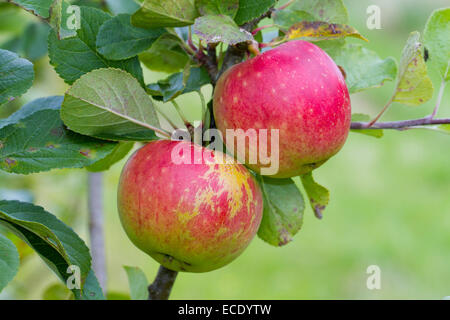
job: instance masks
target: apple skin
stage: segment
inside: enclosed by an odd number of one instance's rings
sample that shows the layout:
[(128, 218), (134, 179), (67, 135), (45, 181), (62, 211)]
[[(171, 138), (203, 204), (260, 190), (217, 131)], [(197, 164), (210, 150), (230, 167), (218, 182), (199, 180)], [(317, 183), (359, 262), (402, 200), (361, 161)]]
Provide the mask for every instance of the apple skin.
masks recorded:
[(235, 164), (204, 163), (198, 164), (175, 164), (171, 158), (172, 149), (180, 143), (187, 144), (187, 150), (202, 150), (204, 156), (213, 156), (216, 163), (218, 153), (188, 142), (162, 140), (149, 143), (134, 153), (128, 161), (122, 171), (118, 191), (118, 206), (121, 222), (130, 240), (140, 249), (148, 254), (165, 267), (176, 271), (199, 272), (207, 272), (224, 266), (241, 254), (255, 236), (261, 222), (263, 206), (262, 194), (258, 184), (245, 166), (237, 163), (231, 157), (225, 156)]
[[(226, 146), (233, 142), (226, 140), (226, 129), (268, 129), (268, 150), (270, 155), (270, 129), (279, 129), (279, 170), (272, 178), (286, 178), (304, 174), (318, 167), (342, 148), (348, 135), (351, 119), (351, 106), (348, 90), (343, 75), (335, 63), (322, 49), (311, 43), (300, 41), (291, 41), (232, 67), (219, 78), (214, 93), (213, 107), (216, 125), (222, 133)], [(260, 163), (248, 164), (248, 156), (245, 160), (247, 166), (258, 173), (263, 165)], [(248, 142), (245, 153), (248, 155)]]

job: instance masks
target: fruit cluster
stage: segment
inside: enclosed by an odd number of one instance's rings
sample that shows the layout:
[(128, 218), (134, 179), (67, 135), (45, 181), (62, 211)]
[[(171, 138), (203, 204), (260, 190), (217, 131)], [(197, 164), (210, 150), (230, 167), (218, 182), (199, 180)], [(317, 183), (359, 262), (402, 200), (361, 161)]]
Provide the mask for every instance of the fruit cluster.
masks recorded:
[[(214, 159), (223, 158), (222, 154), (188, 142), (162, 140), (149, 143), (134, 154), (124, 167), (119, 185), (118, 204), (121, 221), (128, 235), (134, 244), (167, 268), (177, 271), (200, 272), (210, 271), (226, 265), (243, 252), (257, 232), (263, 214), (263, 199), (260, 188), (252, 173), (240, 163), (225, 155), (231, 165)], [(218, 80), (214, 93), (213, 102), (214, 116), (217, 127), (223, 134), (225, 143), (229, 151), (236, 141), (227, 139), (226, 130), (262, 130), (276, 129), (280, 143), (273, 144), (271, 135), (267, 136), (268, 144), (257, 143), (256, 149), (248, 144), (246, 148), (246, 156), (240, 160), (256, 173), (264, 174), (263, 168), (268, 165), (260, 160), (253, 164), (249, 160), (250, 154), (265, 146), (267, 154), (277, 154), (278, 166), (273, 178), (286, 178), (305, 174), (318, 167), (341, 149), (349, 133), (351, 114), (350, 100), (344, 77), (335, 63), (322, 49), (306, 41), (291, 41), (230, 68)], [(176, 164), (173, 160), (173, 154), (180, 144), (185, 144), (191, 157), (198, 151), (207, 161)]]

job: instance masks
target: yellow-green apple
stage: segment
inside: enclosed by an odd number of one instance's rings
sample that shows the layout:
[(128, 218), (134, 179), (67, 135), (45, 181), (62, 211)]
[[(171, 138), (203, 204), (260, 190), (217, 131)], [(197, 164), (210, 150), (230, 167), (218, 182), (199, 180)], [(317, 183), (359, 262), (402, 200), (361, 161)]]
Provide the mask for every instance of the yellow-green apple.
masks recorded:
[(255, 179), (243, 165), (236, 162), (231, 157), (188, 142), (162, 140), (149, 143), (134, 153), (128, 161), (122, 171), (118, 191), (118, 206), (121, 222), (128, 236), (137, 247), (148, 254), (164, 266), (175, 271), (202, 272), (210, 271), (224, 266), (241, 254), (254, 237), (258, 229), (262, 216), (263, 203), (261, 191)]
[[(230, 68), (220, 77), (215, 88), (213, 106), (216, 126), (222, 133), (226, 145), (229, 149), (236, 143), (233, 135), (227, 137), (226, 131), (242, 129), (240, 135), (246, 134), (250, 128), (258, 131), (262, 129), (278, 129), (279, 139), (278, 150), (273, 150), (273, 134), (268, 130), (267, 144), (259, 145), (258, 149), (266, 147), (269, 155), (278, 151), (278, 171), (271, 177), (280, 178), (291, 177), (306, 173), (318, 167), (341, 149), (348, 135), (351, 118), (351, 108), (348, 90), (341, 71), (331, 58), (321, 49), (312, 43), (298, 40), (285, 43)], [(259, 160), (249, 164), (249, 153), (258, 151), (247, 143), (245, 161), (249, 168), (264, 174), (261, 169), (267, 166)]]

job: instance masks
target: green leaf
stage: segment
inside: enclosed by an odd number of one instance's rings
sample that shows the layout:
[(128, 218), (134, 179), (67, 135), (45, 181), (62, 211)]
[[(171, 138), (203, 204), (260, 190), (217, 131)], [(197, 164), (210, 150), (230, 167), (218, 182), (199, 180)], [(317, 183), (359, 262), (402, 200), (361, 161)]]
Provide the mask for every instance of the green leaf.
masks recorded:
[(164, 102), (171, 100), (182, 94), (183, 94), (195, 91), (199, 91), (202, 86), (210, 83), (211, 81), (207, 71), (201, 67), (190, 68), (187, 79), (186, 78), (186, 74), (182, 72), (174, 74), (165, 79), (159, 81), (155, 83), (151, 84), (147, 86), (149, 93), (157, 99), (162, 96)]
[(441, 124), (443, 125), (439, 125), (438, 128), (444, 132), (448, 134), (450, 134), (450, 124)]
[(447, 81), (450, 80), (450, 8), (437, 9), (432, 13), (427, 22), (423, 35), (425, 47), (429, 50), (429, 62), (436, 67), (442, 78)]
[(289, 29), (284, 38), (286, 40), (301, 39), (309, 41), (313, 41), (332, 40), (347, 37), (354, 37), (362, 40), (369, 41), (361, 35), (356, 29), (347, 25), (337, 24), (331, 24), (326, 22), (316, 21), (302, 21), (295, 24)]
[(288, 11), (288, 8), (283, 10), (276, 11), (272, 14), (272, 18), (274, 21), (276, 26), (277, 26), (281, 29), (287, 30), (288, 29), (295, 24), (302, 21), (319, 21), (319, 19), (311, 14), (301, 10), (296, 10)]
[(61, 111), (61, 116), (65, 124), (73, 131), (87, 135), (110, 140), (122, 140), (147, 141), (157, 139), (152, 127), (159, 127), (158, 119), (151, 100), (145, 91), (131, 75), (119, 69), (97, 69), (83, 76), (66, 92)]
[(6, 33), (17, 34), (21, 32), (28, 23), (26, 17), (28, 14), (18, 6), (10, 4), (5, 1), (0, 1), (0, 30)]
[(94, 299), (98, 297), (90, 294), (86, 297), (84, 294), (88, 276), (91, 271), (91, 259), (88, 248), (74, 231), (51, 214), (46, 211), (41, 207), (29, 203), (25, 203), (17, 201), (0, 201), (0, 224), (6, 227), (32, 247), (56, 275), (65, 283), (71, 275), (68, 271), (68, 267), (73, 265), (78, 267), (80, 271), (81, 281), (81, 294), (79, 289), (73, 289), (76, 298)]
[[(377, 138), (381, 138), (384, 134), (382, 129), (351, 129), (352, 132), (363, 134)], [(365, 114), (355, 113), (356, 114), (352, 114), (351, 121), (354, 122), (366, 122), (370, 121), (370, 116)]]
[(93, 70), (108, 67), (119, 68), (128, 72), (137, 78), (143, 86), (143, 78), (141, 66), (137, 57), (125, 60), (115, 61), (109, 60), (100, 55), (96, 49), (96, 39), (101, 25), (112, 18), (108, 14), (98, 9), (87, 7), (81, 7), (81, 28), (77, 30), (77, 35), (76, 37), (59, 40), (55, 30), (51, 31), (48, 39), (50, 63), (54, 66), (56, 71), (67, 83), (71, 84), (85, 74)]
[(131, 300), (148, 300), (149, 293), (148, 290), (148, 286), (149, 284), (146, 276), (140, 268), (136, 267), (124, 266), (124, 268), (127, 274), (130, 290)]
[(44, 23), (29, 23), (23, 33), (11, 39), (7, 42), (2, 44), (0, 48), (12, 51), (25, 58), (31, 61), (35, 61), (41, 58), (47, 54), (47, 41), (48, 35), (50, 28), (48, 24)]
[(180, 27), (193, 24), (195, 19), (199, 16), (193, 0), (166, 0), (162, 1), (158, 0), (144, 0), (144, 1), (141, 7), (132, 17), (132, 24), (137, 27), (147, 28), (164, 27)]
[(304, 203), (303, 197), (299, 190), (292, 179), (275, 179), (267, 177), (259, 176), (260, 185), (263, 192), (264, 206), (263, 217), (258, 232), (258, 236), (263, 240), (274, 246), (282, 246), (290, 242), (295, 234), (300, 230), (303, 221)]
[(88, 274), (86, 279), (84, 283), (83, 289), (81, 292), (78, 290), (74, 292), (74, 295), (77, 300), (105, 300), (105, 298), (102, 289), (99, 284), (98, 280), (95, 275), (94, 271), (91, 269)]
[(239, 8), (237, 13), (234, 19), (237, 24), (241, 25), (254, 19), (259, 17), (264, 14), (272, 7), (276, 4), (277, 0), (239, 0)]
[(340, 66), (345, 70), (346, 76), (346, 81), (350, 94), (371, 88), (382, 86), (385, 81), (391, 81), (395, 80), (397, 72), (397, 66), (395, 60), (390, 57), (382, 60), (375, 52), (365, 48), (361, 45), (347, 44), (330, 54), (336, 64)]
[(244, 42), (250, 42), (254, 40), (252, 34), (238, 26), (231, 17), (222, 15), (206, 15), (196, 19), (193, 29), (195, 34), (202, 40), (203, 40), (207, 43), (215, 43), (222, 42), (228, 45), (233, 45)]
[(0, 129), (4, 128), (4, 127), (12, 124), (16, 124), (25, 119), (33, 114), (37, 111), (46, 110), (46, 109), (51, 110), (59, 110), (63, 99), (63, 97), (59, 96), (50, 96), (52, 97), (40, 98), (36, 99), (26, 104), (21, 108), (17, 111), (5, 119), (0, 119)]
[(35, 61), (47, 55), (48, 51), (47, 40), (50, 28), (49, 24), (43, 23), (31, 23), (26, 29), (21, 37), (23, 54), (26, 58), (32, 61)]
[(212, 83), (209, 75), (206, 69), (202, 67), (195, 67), (190, 69), (189, 78), (188, 78), (184, 89), (182, 93), (183, 94), (195, 91), (199, 91), (202, 86)]
[(351, 115), (351, 121), (354, 122), (366, 122), (370, 120), (371, 119), (369, 115), (360, 113), (355, 113)]
[(42, 294), (42, 299), (45, 300), (65, 300), (69, 299), (72, 295), (71, 291), (64, 285), (60, 283), (54, 283), (46, 288)]
[(330, 40), (318, 41), (314, 43), (314, 44), (318, 46), (323, 50), (331, 57), (333, 58), (339, 54), (340, 50), (343, 50), (343, 47), (347, 44), (345, 38), (341, 38), (339, 39)]
[(29, 11), (43, 18), (48, 18), (50, 14), (49, 13), (50, 8), (54, 0), (8, 0), (13, 3), (14, 3), (28, 11)]
[(109, 291), (107, 294), (107, 300), (131, 300), (130, 297), (131, 296), (127, 293), (113, 291)]
[(0, 49), (0, 104), (1, 104), (24, 93), (32, 86), (34, 75), (33, 64), (27, 60), (21, 58), (15, 53), (5, 50)]
[(27, 104), (8, 118), (0, 121), (0, 170), (22, 174), (26, 174), (60, 168), (79, 168), (88, 166), (104, 158), (114, 150), (116, 143), (83, 136), (66, 129), (60, 117), (60, 106), (62, 102), (62, 97), (50, 97), (35, 100)]
[(87, 168), (88, 171), (95, 172), (105, 171), (109, 169), (113, 165), (124, 158), (131, 150), (134, 146), (134, 142), (119, 142), (112, 152), (107, 156), (105, 158), (98, 161)]
[(417, 106), (431, 99), (433, 92), (433, 84), (427, 73), (427, 68), (422, 54), (423, 48), (422, 44), (419, 42), (420, 34), (412, 31), (403, 50), (399, 66), (398, 79), (393, 101), (412, 106)]
[(160, 36), (166, 32), (165, 29), (160, 28), (154, 29), (148, 29), (138, 28), (131, 25), (131, 16), (127, 14), (121, 14), (105, 22), (101, 27), (97, 36), (96, 44), (98, 52), (108, 59), (113, 60), (119, 60), (131, 58), (151, 47), (151, 46)]
[(167, 78), (158, 81), (157, 83), (148, 85), (146, 90), (156, 99), (161, 101), (161, 96), (164, 102), (174, 99), (182, 93), (185, 87), (190, 74), (191, 69), (189, 63), (187, 63), (183, 72), (173, 74)]
[(239, 6), (239, 0), (196, 0), (195, 3), (198, 10), (201, 15), (225, 15), (234, 18), (238, 10)]
[(328, 204), (329, 200), (329, 191), (324, 187), (315, 182), (312, 175), (312, 171), (308, 173), (303, 175), (302, 174), (301, 179), (302, 183), (309, 198), (311, 206), (317, 218), (321, 219), (323, 210), (325, 209)]
[(282, 27), (287, 28), (300, 21), (313, 21), (313, 20), (339, 24), (348, 24), (349, 20), (347, 10), (344, 5), (342, 0), (296, 0), (295, 2), (284, 9), (276, 12), (272, 15), (274, 22)]
[(140, 7), (140, 6), (136, 1), (132, 0), (106, 0), (106, 3), (108, 8), (114, 15), (123, 14), (123, 13), (128, 14), (132, 14), (136, 12)]
[(14, 244), (7, 238), (0, 233), (0, 271), (1, 269), (0, 276), (0, 293), (14, 277), (17, 274), (20, 263), (19, 254)]
[(184, 68), (189, 60), (189, 56), (180, 48), (180, 39), (176, 36), (172, 34), (163, 34), (154, 42), (149, 50), (140, 54), (139, 57), (142, 63), (150, 70), (169, 73), (177, 72)]

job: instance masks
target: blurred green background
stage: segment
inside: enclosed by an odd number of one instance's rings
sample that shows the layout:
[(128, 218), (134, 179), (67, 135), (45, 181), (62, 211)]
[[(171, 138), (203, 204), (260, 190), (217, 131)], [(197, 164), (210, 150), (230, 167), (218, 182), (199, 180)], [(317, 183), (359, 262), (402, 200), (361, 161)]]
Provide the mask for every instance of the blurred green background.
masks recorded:
[[(316, 220), (309, 206), (306, 210), (303, 228), (291, 243), (281, 248), (272, 247), (256, 238), (242, 256), (226, 267), (206, 274), (179, 274), (171, 298), (178, 299), (441, 299), (450, 295), (450, 136), (426, 130), (411, 130), (406, 132), (386, 131), (382, 140), (352, 132), (343, 150), (315, 172), (316, 180), (331, 191), (331, 200), (322, 220)], [(398, 60), (409, 33), (415, 30), (422, 31), (428, 17), (433, 10), (448, 5), (448, 0), (421, 1), (417, 0), (386, 0), (356, 1), (346, 0), (351, 25), (371, 41), (366, 46), (377, 51), (382, 58), (393, 56)], [(0, 172), (0, 198), (31, 198), (33, 202), (44, 207), (70, 225), (89, 243), (86, 198), (87, 172), (83, 170), (55, 170), (50, 172), (24, 176)], [(122, 265), (140, 266), (152, 281), (159, 265), (131, 244), (121, 227), (116, 207), (116, 189), (123, 161), (104, 174), (105, 190), (106, 239), (108, 267), (108, 292), (127, 295), (129, 286)], [(37, 256), (21, 245), (22, 263), (18, 276), (0, 295), (0, 299), (42, 299), (46, 289), (59, 281)], [(38, 97), (65, 93), (67, 87), (48, 64), (48, 57), (35, 60), (36, 77), (33, 88), (23, 96), (0, 110), (0, 117), (5, 117), (26, 102)], [(0, 44), (22, 33), (25, 27), (34, 17), (9, 5), (0, 4)], [(353, 112), (376, 114), (390, 97), (394, 84), (388, 81), (383, 87), (352, 95)], [(409, 107), (394, 103), (382, 120), (394, 120), (421, 117), (430, 113), (433, 108), (439, 82), (437, 75), (431, 71), (435, 87), (435, 96), (430, 102), (418, 107)], [(200, 101), (194, 92), (177, 99), (191, 120), (200, 119)], [(366, 26), (366, 7), (373, 4), (381, 8), (381, 30), (368, 30)], [(378, 265), (381, 270), (381, 290), (368, 290), (366, 286), (367, 275), (366, 270), (369, 265)], [(446, 89), (439, 116), (450, 117), (450, 88)], [(167, 75), (145, 71), (146, 83), (153, 82)], [(175, 117), (175, 113), (170, 105), (162, 106)], [(203, 90), (209, 98), (212, 89), (207, 85)]]

